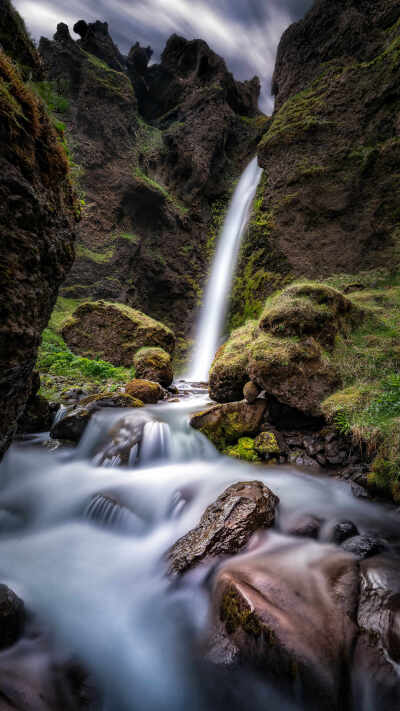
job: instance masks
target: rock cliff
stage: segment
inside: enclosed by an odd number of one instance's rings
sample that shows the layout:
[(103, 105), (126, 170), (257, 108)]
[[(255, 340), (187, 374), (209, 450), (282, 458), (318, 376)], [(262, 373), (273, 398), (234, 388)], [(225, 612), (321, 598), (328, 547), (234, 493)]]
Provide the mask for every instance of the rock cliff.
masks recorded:
[(265, 172), (259, 190), (254, 213), (245, 243), (233, 298), (233, 325), (241, 325), (247, 316), (257, 316), (265, 296), (295, 277), (323, 278), (334, 273), (355, 273), (380, 267), (396, 269), (399, 259), (399, 209), (400, 186), (397, 168), (400, 156), (400, 47), (399, 4), (393, 0), (380, 2), (348, 0), (343, 1), (319, 0), (302, 21), (291, 26), (284, 34), (279, 47), (273, 85), (276, 101), (276, 109), (270, 126), (259, 146), (259, 161)]
[[(8, 2), (1, 2), (1, 44), (8, 51), (16, 51), (12, 58), (0, 49), (0, 226), (2, 237), (0, 249), (0, 291), (1, 295), (0, 342), (0, 456), (3, 454), (16, 430), (18, 418), (22, 415), (31, 390), (32, 375), (42, 331), (46, 326), (55, 302), (59, 285), (64, 279), (72, 263), (76, 208), (74, 196), (70, 181), (67, 157), (43, 104), (27, 87), (23, 80), (23, 74), (38, 72), (37, 54), (26, 33), (21, 19)], [(24, 66), (24, 72), (20, 72), (16, 65), (21, 62)], [(10, 40), (7, 45), (3, 40), (3, 31)]]
[(99, 22), (89, 24), (81, 21), (73, 28), (82, 38), (75, 43), (66, 25), (59, 25), (53, 40), (42, 39), (39, 47), (48, 79), (56, 91), (68, 100), (69, 105), (61, 117), (67, 128), (68, 141), (79, 173), (85, 202), (77, 249), (77, 260), (63, 291), (64, 297), (104, 299), (124, 303), (178, 328), (179, 335), (187, 335), (191, 325), (190, 317), (200, 298), (202, 282), (213, 248), (213, 241), (235, 181), (245, 164), (255, 152), (257, 144), (265, 130), (267, 119), (258, 110), (259, 83), (257, 77), (248, 82), (236, 82), (221, 59), (201, 40), (188, 41), (175, 35), (169, 39), (159, 64), (148, 66), (152, 51), (135, 43), (127, 57), (122, 56), (109, 35), (107, 25)]

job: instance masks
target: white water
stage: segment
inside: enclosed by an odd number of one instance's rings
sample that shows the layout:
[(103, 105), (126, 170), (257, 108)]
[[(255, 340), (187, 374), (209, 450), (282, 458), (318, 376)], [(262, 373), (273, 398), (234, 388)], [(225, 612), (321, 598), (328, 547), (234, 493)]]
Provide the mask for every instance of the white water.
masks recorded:
[(186, 378), (194, 382), (207, 382), (211, 364), (219, 345), (223, 330), (237, 258), (241, 241), (248, 219), (253, 200), (263, 171), (258, 165), (257, 158), (254, 158), (245, 170), (241, 177), (233, 196), (219, 239), (210, 277), (207, 285), (195, 339), (195, 345)]

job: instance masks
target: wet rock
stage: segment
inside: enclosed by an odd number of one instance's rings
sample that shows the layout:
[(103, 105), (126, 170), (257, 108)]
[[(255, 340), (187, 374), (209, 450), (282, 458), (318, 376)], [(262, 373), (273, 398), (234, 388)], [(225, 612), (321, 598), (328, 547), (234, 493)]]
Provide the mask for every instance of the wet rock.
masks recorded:
[(273, 458), (280, 456), (281, 450), (276, 434), (273, 432), (264, 431), (258, 435), (255, 440), (254, 445), (256, 451), (262, 458), (267, 460)]
[(321, 469), (317, 461), (307, 455), (304, 451), (300, 450), (294, 450), (289, 453), (288, 461), (292, 464), (296, 465), (300, 467), (304, 467), (313, 469), (317, 470)]
[(244, 398), (248, 403), (252, 404), (257, 398), (260, 393), (261, 392), (259, 387), (254, 383), (250, 381), (244, 386), (243, 391)]
[(62, 334), (65, 340), (73, 352), (85, 356), (99, 357), (118, 366), (131, 367), (135, 353), (143, 347), (155, 346), (164, 349), (169, 353), (173, 353), (175, 344), (175, 338), (173, 333), (170, 329), (146, 315), (123, 304), (99, 301), (81, 304), (74, 312), (72, 316), (63, 327)]
[(4, 584), (0, 584), (0, 650), (12, 645), (17, 641), (20, 636), (24, 624), (25, 614), (24, 603), (13, 591)]
[(139, 452), (139, 446), (142, 440), (144, 427), (146, 423), (150, 421), (150, 417), (140, 410), (130, 413), (116, 422), (107, 434), (109, 442), (97, 452), (95, 458), (96, 464), (101, 466), (114, 465), (127, 465), (134, 466), (137, 460)]
[(398, 560), (385, 556), (378, 557), (361, 563), (360, 568), (361, 583), (360, 588), (360, 600), (358, 612), (358, 623), (360, 628), (379, 637), (379, 643), (385, 650), (396, 664), (400, 663), (400, 578)]
[(365, 559), (376, 555), (384, 551), (386, 547), (385, 541), (371, 535), (364, 534), (362, 535), (357, 535), (345, 540), (342, 547), (346, 551), (354, 555), (360, 559)]
[(286, 532), (290, 535), (308, 538), (317, 539), (323, 522), (322, 519), (311, 514), (304, 514), (289, 526)]
[(0, 458), (6, 450), (17, 430), (17, 423), (23, 414), (32, 389), (32, 377), (42, 332), (47, 325), (59, 288), (73, 262), (77, 207), (69, 176), (68, 161), (53, 124), (44, 107), (24, 83), (15, 67), (21, 62), (27, 62), (24, 72), (39, 77), (34, 70), (37, 54), (20, 18), (11, 5), (3, 0), (0, 9), (0, 41), (6, 47), (12, 56), (0, 53), (0, 82), (3, 88), (0, 106), (1, 141), (0, 164), (0, 220), (2, 237), (0, 247), (0, 289), (2, 306), (0, 340)]
[(270, 489), (260, 482), (254, 481), (235, 484), (225, 490), (217, 500), (206, 509), (197, 528), (193, 529), (175, 544), (168, 554), (169, 572), (175, 574), (181, 574), (207, 558), (225, 555), (232, 555), (245, 546), (256, 529), (272, 527), (275, 519), (275, 510), (280, 500)]
[(32, 386), (30, 395), (27, 402), (26, 408), (18, 424), (18, 434), (27, 434), (50, 431), (53, 419), (53, 414), (49, 403), (44, 397), (38, 394), (40, 387), (40, 377), (38, 372), (34, 371), (32, 378)]
[(249, 662), (262, 670), (264, 678), (272, 679), (298, 699), (300, 695), (306, 708), (315, 711), (323, 708), (337, 711), (343, 707), (347, 682), (343, 669), (343, 660), (349, 657), (358, 631), (354, 622), (357, 606), (358, 580), (357, 566), (353, 557), (313, 542), (302, 542), (283, 547), (281, 542), (268, 541), (263, 550), (224, 563), (217, 573), (213, 593), (215, 616), (215, 629), (219, 634), (214, 636), (211, 658), (223, 657), (223, 641), (227, 640), (236, 649), (240, 662)]
[(163, 398), (164, 392), (159, 383), (153, 382), (147, 380), (135, 379), (127, 384), (124, 391), (129, 395), (141, 401), (146, 404), (152, 404), (156, 403)]
[(358, 530), (354, 523), (350, 521), (340, 521), (333, 525), (329, 537), (332, 542), (338, 545), (342, 544), (346, 539), (357, 537), (358, 533)]
[(132, 408), (143, 407), (143, 403), (127, 394), (121, 393), (100, 393), (99, 395), (91, 396), (82, 400), (76, 405), (71, 407), (63, 418), (59, 422), (55, 423), (50, 432), (50, 436), (55, 439), (67, 440), (73, 442), (79, 441), (91, 417), (102, 408)]
[(355, 482), (351, 482), (351, 490), (353, 495), (357, 498), (366, 499), (370, 498), (370, 495), (366, 488), (360, 485)]
[(172, 384), (173, 380), (173, 371), (171, 358), (170, 354), (161, 348), (141, 348), (136, 354), (134, 358), (134, 364), (137, 377), (155, 382), (166, 388)]
[(191, 426), (205, 434), (215, 445), (221, 451), (225, 449), (227, 445), (235, 443), (240, 437), (247, 436), (251, 436), (257, 434), (260, 426), (267, 406), (265, 401), (261, 400), (257, 400), (254, 404), (250, 404), (243, 400), (241, 402), (216, 405), (202, 412), (194, 414), (190, 421)]

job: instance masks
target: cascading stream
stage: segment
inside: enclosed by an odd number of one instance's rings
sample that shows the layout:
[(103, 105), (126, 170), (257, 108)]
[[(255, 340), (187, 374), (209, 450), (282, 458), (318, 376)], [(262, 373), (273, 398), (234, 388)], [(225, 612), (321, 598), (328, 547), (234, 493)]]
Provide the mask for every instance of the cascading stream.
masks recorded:
[(223, 227), (219, 240), (201, 311), (195, 339), (195, 344), (188, 370), (187, 379), (193, 382), (202, 382), (207, 380), (210, 367), (221, 338), (225, 320), (233, 276), (237, 260), (241, 240), (246, 227), (251, 207), (262, 174), (262, 170), (258, 165), (256, 156), (247, 167), (241, 177), (233, 196)]

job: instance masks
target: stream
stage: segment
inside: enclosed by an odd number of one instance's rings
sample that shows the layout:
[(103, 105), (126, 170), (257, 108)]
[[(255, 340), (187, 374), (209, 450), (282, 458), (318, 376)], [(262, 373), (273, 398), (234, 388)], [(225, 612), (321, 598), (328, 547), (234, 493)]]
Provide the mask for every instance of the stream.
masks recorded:
[[(48, 432), (12, 444), (0, 466), (0, 579), (23, 599), (31, 619), (20, 642), (0, 653), (0, 709), (27, 711), (72, 711), (76, 708), (54, 680), (71, 658), (85, 673), (97, 692), (82, 707), (100, 711), (208, 711), (246, 709), (253, 711), (311, 711), (300, 687), (289, 699), (283, 688), (250, 665), (230, 663), (228, 651), (221, 663), (210, 650), (209, 638), (213, 625), (213, 580), (215, 565), (200, 566), (178, 580), (167, 577), (166, 553), (179, 538), (197, 526), (206, 508), (232, 483), (258, 480), (267, 485), (280, 499), (274, 529), (254, 536), (244, 552), (221, 562), (223, 573), (235, 576), (238, 570), (263, 571), (272, 587), (286, 586), (273, 608), (277, 610), (292, 593), (298, 596), (288, 607), (298, 618), (283, 618), (288, 629), (299, 627), (301, 645), (315, 627), (315, 637), (310, 636), (309, 649), (318, 658), (318, 635), (326, 638), (327, 656), (316, 661), (329, 670), (331, 648), (338, 626), (329, 606), (325, 569), (341, 550), (327, 541), (334, 523), (351, 520), (360, 533), (374, 534), (385, 540), (385, 554), (398, 561), (399, 519), (393, 507), (354, 498), (348, 483), (286, 465), (245, 463), (221, 455), (203, 435), (189, 426), (190, 415), (210, 405), (206, 386), (178, 380), (178, 399), (134, 410), (103, 409), (92, 417), (77, 448), (47, 449)], [(205, 378), (222, 334), (227, 298), (239, 246), (261, 173), (255, 160), (248, 166), (236, 189), (217, 251), (199, 325), (196, 349), (189, 367), (192, 380)], [(333, 707), (361, 711), (391, 708), (376, 698), (365, 668), (359, 676), (349, 668), (347, 685), (354, 702)], [(289, 534), (292, 523), (310, 513), (323, 521), (319, 542)]]

